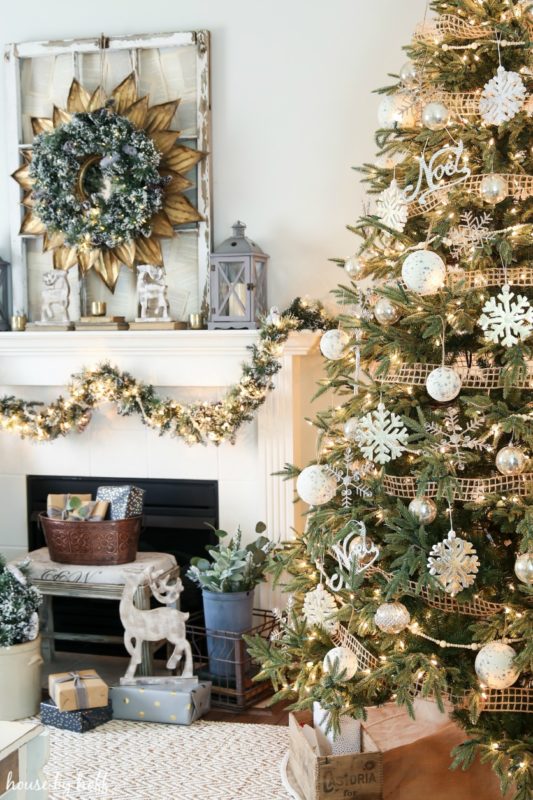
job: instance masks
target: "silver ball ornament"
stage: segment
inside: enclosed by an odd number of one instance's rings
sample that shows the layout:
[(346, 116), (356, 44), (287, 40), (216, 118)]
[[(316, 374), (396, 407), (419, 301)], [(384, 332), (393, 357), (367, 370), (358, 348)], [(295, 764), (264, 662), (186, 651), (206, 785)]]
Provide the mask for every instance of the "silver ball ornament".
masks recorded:
[(355, 279), (361, 278), (365, 270), (366, 266), (366, 262), (359, 256), (353, 255), (345, 261), (344, 268), (346, 273), (350, 278)]
[(429, 524), (433, 522), (437, 515), (437, 507), (435, 503), (431, 498), (423, 497), (415, 497), (409, 504), (409, 511), (423, 524)]
[(432, 131), (436, 131), (444, 129), (449, 124), (450, 118), (450, 112), (446, 106), (439, 102), (431, 102), (422, 109), (421, 119), (424, 126)]
[(409, 625), (410, 619), (410, 615), (408, 609), (401, 602), (394, 602), (390, 603), (385, 603), (379, 606), (374, 615), (374, 621), (377, 627), (385, 633), (396, 634), (402, 631)]
[(494, 205), (504, 200), (508, 195), (508, 187), (506, 178), (501, 175), (495, 174), (488, 174), (482, 180), (480, 186), (480, 194), (483, 200), (489, 204)]
[(325, 332), (322, 336), (320, 342), (320, 349), (323, 355), (330, 360), (338, 360), (342, 358), (344, 354), (344, 351), (350, 340), (349, 335), (344, 331), (340, 329), (335, 329)]
[(308, 504), (313, 506), (320, 505), (327, 503), (334, 497), (337, 491), (337, 482), (335, 477), (327, 471), (326, 467), (322, 465), (311, 465), (302, 470), (297, 479), (296, 488), (298, 494), (301, 499)]
[(525, 454), (520, 448), (510, 445), (501, 449), (496, 456), (495, 463), (498, 470), (501, 474), (508, 476), (518, 475), (522, 473), (528, 460)]
[(515, 574), (520, 581), (527, 585), (533, 585), (533, 552), (527, 552), (519, 555), (516, 559), (514, 569)]
[(327, 675), (337, 664), (337, 673), (343, 673), (341, 680), (344, 682), (352, 679), (358, 670), (359, 666), (358, 656), (346, 647), (335, 647), (328, 651), (323, 661), (323, 672)]
[(415, 64), (410, 60), (403, 64), (401, 68), (399, 73), (400, 79), (405, 86), (410, 87), (415, 85), (418, 79), (418, 72)]
[(354, 417), (347, 420), (343, 427), (344, 436), (350, 440), (354, 440), (357, 436), (358, 431), (360, 430), (361, 424), (359, 418)]
[(444, 366), (435, 369), (429, 374), (426, 380), (426, 389), (430, 397), (439, 402), (445, 403), (450, 401), (459, 395), (462, 385), (462, 380), (459, 374), (451, 367)]
[(496, 689), (503, 689), (508, 688), (514, 684), (519, 676), (519, 671), (514, 668), (513, 663), (516, 653), (514, 649), (509, 645), (500, 641), (495, 641), (489, 643), (481, 648), (478, 653), (475, 660), (475, 670), (477, 675), (481, 682), (489, 688)]
[(395, 324), (400, 317), (400, 309), (391, 301), (385, 297), (380, 297), (375, 304), (373, 310), (375, 318), (380, 324), (387, 325)]
[(430, 250), (416, 250), (408, 255), (405, 259), (402, 266), (402, 278), (408, 289), (423, 296), (428, 296), (437, 293), (444, 285), (446, 277), (446, 265), (442, 258), (436, 253)]

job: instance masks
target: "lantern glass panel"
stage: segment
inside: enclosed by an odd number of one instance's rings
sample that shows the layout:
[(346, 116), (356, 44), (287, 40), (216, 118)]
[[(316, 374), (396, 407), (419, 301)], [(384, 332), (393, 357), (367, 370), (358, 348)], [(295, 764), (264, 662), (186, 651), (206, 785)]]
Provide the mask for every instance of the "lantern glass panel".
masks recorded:
[(266, 270), (267, 262), (255, 260), (255, 307), (256, 315), (263, 315), (267, 310), (267, 301), (266, 290), (267, 286), (266, 277)]
[(247, 317), (248, 312), (247, 303), (247, 294), (246, 261), (218, 262), (218, 315), (231, 318), (242, 317)]
[(8, 326), (9, 312), (9, 281), (8, 274), (9, 264), (0, 262), (0, 330), (6, 330)]

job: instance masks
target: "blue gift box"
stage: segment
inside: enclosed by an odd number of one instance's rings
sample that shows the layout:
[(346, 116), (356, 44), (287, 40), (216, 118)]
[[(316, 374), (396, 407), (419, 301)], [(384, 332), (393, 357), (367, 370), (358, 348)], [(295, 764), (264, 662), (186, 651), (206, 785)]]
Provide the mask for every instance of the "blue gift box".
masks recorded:
[(110, 692), (114, 719), (184, 725), (190, 725), (210, 710), (211, 682), (204, 681), (199, 683), (197, 679), (186, 680), (164, 683), (147, 684), (137, 683), (130, 685), (125, 684), (111, 687)]
[(42, 724), (79, 733), (83, 733), (104, 724), (112, 719), (112, 705), (110, 700), (106, 706), (94, 708), (68, 711), (61, 711), (50, 697), (48, 700), (41, 702), (40, 708)]

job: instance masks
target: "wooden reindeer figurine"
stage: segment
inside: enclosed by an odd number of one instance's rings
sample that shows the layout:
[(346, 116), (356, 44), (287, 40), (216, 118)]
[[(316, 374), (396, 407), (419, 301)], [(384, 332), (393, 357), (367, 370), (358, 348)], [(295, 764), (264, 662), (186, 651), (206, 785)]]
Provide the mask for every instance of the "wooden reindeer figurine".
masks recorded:
[[(121, 621), (125, 630), (124, 637), (125, 646), (131, 657), (125, 678), (129, 679), (133, 678), (137, 667), (141, 662), (142, 642), (158, 642), (166, 639), (175, 647), (166, 665), (168, 670), (173, 670), (182, 656), (185, 655), (185, 663), (181, 677), (191, 677), (193, 669), (191, 647), (186, 638), (185, 623), (190, 616), (169, 605), (174, 604), (183, 590), (183, 585), (179, 577), (173, 585), (168, 585), (168, 578), (160, 579), (161, 571), (151, 571), (127, 577), (119, 607)], [(154, 597), (166, 606), (148, 610), (139, 610), (134, 603), (134, 598), (138, 585), (147, 580)]]

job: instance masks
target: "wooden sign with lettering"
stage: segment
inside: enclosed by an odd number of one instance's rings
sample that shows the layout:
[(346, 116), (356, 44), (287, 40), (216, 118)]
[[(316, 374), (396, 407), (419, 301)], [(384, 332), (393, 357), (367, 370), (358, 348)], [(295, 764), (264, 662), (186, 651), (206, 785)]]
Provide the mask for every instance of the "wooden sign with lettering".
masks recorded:
[(19, 781), (19, 761), (18, 750), (15, 750), (3, 759), (0, 762), (0, 798)]

